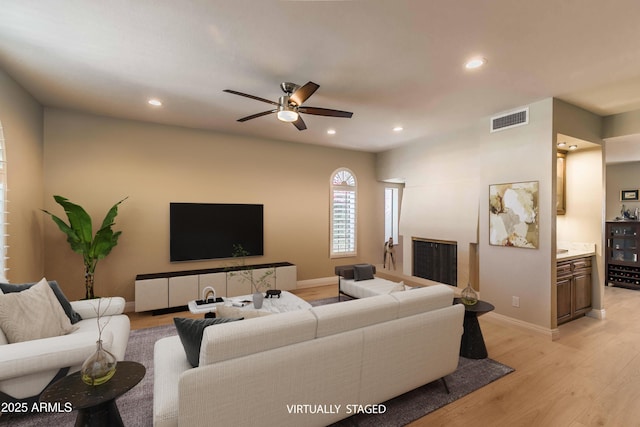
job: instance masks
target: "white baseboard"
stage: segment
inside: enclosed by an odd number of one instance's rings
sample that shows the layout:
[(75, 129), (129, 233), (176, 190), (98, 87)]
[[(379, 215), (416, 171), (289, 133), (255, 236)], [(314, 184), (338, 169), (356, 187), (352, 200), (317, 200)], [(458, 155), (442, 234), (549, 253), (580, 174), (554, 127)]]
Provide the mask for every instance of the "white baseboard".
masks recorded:
[(315, 287), (321, 286), (332, 285), (337, 284), (338, 279), (337, 276), (326, 277), (322, 278), (312, 279), (297, 281), (296, 289)]
[(558, 339), (560, 335), (558, 328), (552, 329), (547, 328), (517, 319), (512, 318), (507, 316), (491, 312), (483, 316), (492, 321), (518, 327), (526, 330), (549, 338), (553, 341)]
[(587, 313), (586, 312), (586, 316), (600, 320), (604, 320), (606, 317), (606, 310), (604, 309), (593, 309)]

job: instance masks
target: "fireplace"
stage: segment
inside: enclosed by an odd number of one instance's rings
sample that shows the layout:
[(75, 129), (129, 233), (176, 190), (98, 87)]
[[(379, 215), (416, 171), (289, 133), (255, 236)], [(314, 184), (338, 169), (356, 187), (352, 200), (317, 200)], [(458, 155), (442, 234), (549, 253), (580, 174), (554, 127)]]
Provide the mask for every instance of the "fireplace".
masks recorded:
[(413, 276), (419, 277), (455, 286), (457, 286), (457, 242), (412, 237)]

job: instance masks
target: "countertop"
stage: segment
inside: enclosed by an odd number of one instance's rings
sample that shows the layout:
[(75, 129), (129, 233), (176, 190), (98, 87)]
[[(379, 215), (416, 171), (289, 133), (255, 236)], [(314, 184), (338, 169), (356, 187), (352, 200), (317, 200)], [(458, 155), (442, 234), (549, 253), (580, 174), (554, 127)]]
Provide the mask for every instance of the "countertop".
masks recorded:
[(556, 256), (557, 261), (562, 261), (585, 257), (594, 256), (596, 255), (595, 247), (594, 243), (561, 242), (557, 242), (557, 248), (558, 252)]

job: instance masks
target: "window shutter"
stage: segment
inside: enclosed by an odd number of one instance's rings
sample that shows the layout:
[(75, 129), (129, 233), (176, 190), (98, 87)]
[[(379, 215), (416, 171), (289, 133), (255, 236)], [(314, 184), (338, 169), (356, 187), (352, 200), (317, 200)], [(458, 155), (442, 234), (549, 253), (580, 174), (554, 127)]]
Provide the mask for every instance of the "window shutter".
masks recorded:
[(7, 275), (8, 268), (7, 267), (7, 248), (8, 226), (7, 219), (7, 191), (6, 156), (5, 143), (2, 125), (0, 122), (0, 281), (4, 282), (8, 282)]
[(332, 211), (331, 214), (331, 257), (356, 256), (356, 233), (357, 229), (356, 224), (356, 206), (357, 202), (356, 183), (354, 175), (348, 169), (340, 169), (332, 175), (331, 202)]

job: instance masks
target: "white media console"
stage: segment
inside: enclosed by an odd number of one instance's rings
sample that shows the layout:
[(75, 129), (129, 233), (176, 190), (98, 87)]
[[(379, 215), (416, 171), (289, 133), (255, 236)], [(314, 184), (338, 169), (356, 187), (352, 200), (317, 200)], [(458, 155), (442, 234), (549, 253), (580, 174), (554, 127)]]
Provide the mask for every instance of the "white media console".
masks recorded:
[(137, 275), (135, 282), (135, 312), (167, 309), (177, 307), (186, 306), (189, 301), (200, 299), (204, 288), (210, 285), (214, 288), (218, 297), (232, 297), (254, 293), (249, 282), (243, 280), (239, 275), (229, 274), (235, 271), (252, 268), (255, 276), (259, 277), (269, 269), (273, 269), (274, 273), (269, 277), (270, 289), (291, 290), (297, 287), (297, 273), (296, 266), (287, 262), (242, 266), (227, 268), (218, 268)]

